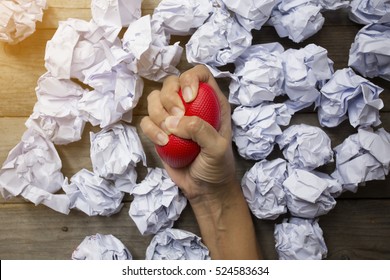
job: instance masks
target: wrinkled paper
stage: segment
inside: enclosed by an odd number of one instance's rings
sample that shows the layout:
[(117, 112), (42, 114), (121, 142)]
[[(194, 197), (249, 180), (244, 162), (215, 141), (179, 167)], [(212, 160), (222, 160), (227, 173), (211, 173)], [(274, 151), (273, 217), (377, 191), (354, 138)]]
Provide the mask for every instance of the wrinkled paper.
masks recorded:
[(278, 43), (269, 43), (267, 44), (251, 45), (235, 62), (235, 70), (234, 74), (237, 78), (231, 80), (229, 87), (229, 103), (234, 104), (248, 106), (255, 106), (265, 101), (273, 101), (275, 97), (284, 94), (283, 88), (284, 80), (283, 62), (281, 55), (284, 51), (284, 49), (282, 45)]
[(304, 124), (293, 125), (284, 130), (282, 134), (276, 137), (276, 142), (282, 151), (284, 156), (293, 167), (312, 170), (329, 162), (333, 162), (333, 152), (331, 146), (331, 141), (328, 135), (321, 129), (317, 127)]
[(259, 219), (270, 219), (275, 220), (278, 216), (287, 212), (285, 193), (283, 187), (283, 183), (287, 176), (287, 164), (285, 160), (281, 159), (270, 160), (263, 160), (254, 164), (251, 169), (246, 172), (241, 180), (241, 184), (244, 196), (252, 213)]
[(122, 123), (116, 123), (96, 133), (90, 132), (90, 140), (91, 144), (90, 151), (91, 160), (94, 173), (106, 179), (114, 181), (116, 187), (121, 191), (129, 193), (136, 183), (137, 173), (135, 169), (137, 165), (137, 163), (142, 161), (144, 166), (146, 166), (146, 156), (141, 142), (135, 127)]
[(63, 79), (57, 79), (47, 72), (39, 78), (36, 90), (36, 95), (38, 100), (35, 105), (32, 113), (26, 123), (26, 127), (31, 127), (38, 131), (44, 135), (55, 144), (60, 145), (65, 145), (80, 140), (86, 123), (78, 108), (78, 102), (86, 91), (80, 86), (71, 80)]
[(43, 12), (47, 7), (46, 0), (10, 0), (2, 0), (0, 3), (0, 40), (12, 44), (16, 44), (23, 40), (35, 32), (36, 26), (36, 21), (42, 21), (43, 16)]
[(357, 33), (354, 41), (351, 46), (349, 57), (348, 65), (365, 77), (373, 78), (378, 76), (389, 81), (390, 81), (390, 1), (389, 6), (388, 20), (385, 22), (380, 22), (368, 25), (364, 27)]
[(322, 27), (325, 20), (321, 13), (321, 6), (306, 0), (296, 1), (281, 0), (277, 5), (273, 11), (269, 20), (270, 24), (274, 26), (278, 34), (282, 38), (287, 37), (297, 43), (301, 42), (318, 32)]
[(165, 32), (170, 35), (178, 35), (183, 36), (188, 35), (192, 35), (198, 27), (200, 27), (207, 19), (213, 11), (212, 1), (208, 0), (162, 0), (153, 11), (152, 20), (153, 24), (161, 28), (157, 28), (157, 32)]
[(179, 217), (181, 213), (187, 204), (187, 200), (176, 185), (171, 179), (165, 170), (160, 168), (149, 168), (148, 173), (142, 182), (134, 186), (130, 193), (134, 198), (130, 206), (129, 215), (135, 223), (142, 235), (156, 234), (160, 230), (172, 227), (174, 223)]
[(115, 26), (120, 27), (126, 27), (132, 22), (140, 18), (141, 16), (141, 8), (142, 0), (132, 0), (130, 5), (126, 0), (112, 0), (108, 1), (96, 0), (91, 0), (91, 11), (93, 20), (100, 26), (107, 27)]
[(75, 208), (90, 216), (94, 216), (98, 215), (105, 216), (110, 216), (120, 211), (123, 205), (122, 201), (124, 193), (117, 189), (113, 183), (85, 169), (82, 169), (70, 178), (70, 184), (66, 182), (64, 184), (63, 189), (70, 199), (70, 208)]
[(314, 218), (326, 214), (335, 207), (336, 201), (333, 194), (339, 194), (341, 190), (341, 184), (336, 180), (332, 180), (323, 176), (318, 176), (314, 173), (303, 169), (293, 169), (289, 171), (289, 175), (283, 183), (286, 194), (287, 207), (289, 211), (293, 216), (305, 218)]
[(279, 0), (272, 12), (269, 23), (274, 26), (279, 36), (283, 38), (287, 37), (297, 44), (317, 33), (322, 27), (325, 20), (321, 12), (328, 10), (334, 10), (349, 7), (349, 1), (329, 0)]
[(194, 234), (190, 232), (184, 230), (169, 228), (158, 232), (152, 239), (150, 244), (147, 248), (146, 253), (146, 260), (210, 260), (209, 251), (205, 245), (201, 242), (201, 238)]
[(284, 90), (290, 99), (285, 102), (291, 114), (293, 114), (302, 109), (310, 106), (317, 100), (320, 95), (319, 89), (331, 78), (334, 72), (333, 67), (333, 61), (329, 59), (327, 50), (314, 44), (310, 44), (300, 49), (287, 49), (282, 55), (284, 70), (285, 83), (284, 84)]
[(280, 224), (275, 225), (274, 234), (276, 243), (275, 247), (277, 251), (280, 260), (320, 260), (326, 258), (328, 250), (323, 237), (323, 232), (318, 223), (318, 219), (304, 219), (293, 217), (289, 219), (286, 219)]
[(86, 236), (84, 240), (80, 243), (73, 253), (71, 258), (74, 260), (132, 260), (132, 256), (130, 252), (122, 242), (117, 238), (111, 234), (107, 235), (97, 233), (96, 235)]
[(207, 64), (211, 66), (222, 66), (234, 62), (236, 58), (240, 56), (252, 43), (252, 34), (239, 24), (239, 23), (225, 7), (222, 5), (219, 7), (215, 8), (212, 14), (205, 23), (196, 30), (186, 45), (186, 54), (188, 62), (194, 64)]
[(350, 8), (349, 15), (350, 19), (358, 23), (366, 25), (371, 23), (375, 23), (379, 21), (385, 14), (390, 13), (390, 0), (352, 0), (350, 4)]
[(236, 144), (239, 153), (244, 159), (260, 160), (266, 158), (273, 150), (275, 143), (275, 138), (283, 133), (280, 126), (286, 126), (290, 123), (291, 116), (287, 111), (286, 105), (263, 102), (259, 105), (254, 107), (239, 106), (235, 108), (232, 115), (233, 127), (233, 140)]
[(180, 60), (183, 49), (177, 41), (174, 45), (169, 45), (169, 35), (157, 31), (160, 29), (158, 22), (152, 23), (150, 15), (146, 15), (130, 24), (123, 37), (122, 42), (123, 48), (127, 54), (126, 60), (127, 66), (131, 71), (147, 79), (155, 81), (161, 81), (166, 77), (170, 75), (178, 75), (179, 71), (176, 67)]
[(246, 28), (246, 30), (250, 31), (253, 29), (260, 30), (262, 26), (266, 23), (270, 16), (273, 9), (278, 1), (276, 0), (259, 0), (255, 1), (251, 0), (243, 0), (239, 1), (231, 0), (221, 0), (226, 6), (230, 10), (234, 12), (240, 24)]
[(323, 126), (328, 127), (335, 127), (348, 118), (350, 123), (353, 127), (362, 126), (376, 126), (381, 123), (380, 119), (379, 110), (384, 107), (383, 101), (379, 98), (379, 94), (383, 91), (383, 89), (364, 78), (354, 73), (353, 69), (347, 68), (336, 71), (332, 78), (321, 88), (321, 95), (317, 102), (319, 123)]
[(334, 178), (338, 179), (343, 185), (343, 189), (349, 191), (356, 192), (359, 184), (365, 182), (375, 180), (385, 180), (385, 176), (389, 173), (390, 153), (390, 134), (382, 128), (380, 128), (374, 132), (372, 128), (360, 128), (357, 133), (350, 136), (339, 145), (334, 148), (336, 161), (336, 170), (330, 175)]
[(11, 150), (0, 171), (0, 192), (6, 200), (19, 195), (32, 202), (36, 205), (43, 204), (57, 211), (65, 214), (69, 214), (69, 200), (67, 196), (63, 194), (56, 194), (61, 188), (64, 181), (64, 177), (61, 171), (62, 165), (61, 160), (52, 142), (48, 140), (33, 129), (28, 129), (23, 135), (21, 141)]

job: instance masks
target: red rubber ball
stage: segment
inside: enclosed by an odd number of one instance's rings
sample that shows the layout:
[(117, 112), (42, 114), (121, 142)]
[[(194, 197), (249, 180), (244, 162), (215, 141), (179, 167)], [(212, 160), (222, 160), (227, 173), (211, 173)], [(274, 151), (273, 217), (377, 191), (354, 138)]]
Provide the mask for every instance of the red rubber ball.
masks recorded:
[[(217, 96), (212, 87), (206, 83), (200, 82), (197, 97), (192, 102), (186, 103), (183, 99), (181, 89), (179, 93), (185, 108), (185, 116), (197, 116), (209, 123), (216, 129), (219, 130), (221, 117), (220, 106)], [(162, 160), (170, 166), (174, 168), (182, 168), (187, 166), (196, 158), (200, 151), (200, 146), (195, 142), (190, 139), (184, 139), (172, 134), (169, 136), (169, 140), (167, 144), (163, 146), (156, 145), (157, 152)]]

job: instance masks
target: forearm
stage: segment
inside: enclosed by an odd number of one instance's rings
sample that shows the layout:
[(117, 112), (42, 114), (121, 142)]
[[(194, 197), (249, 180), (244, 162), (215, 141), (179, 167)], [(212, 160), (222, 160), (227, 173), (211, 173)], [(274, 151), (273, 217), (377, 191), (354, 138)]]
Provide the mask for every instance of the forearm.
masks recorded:
[(257, 243), (252, 219), (250, 213), (238, 182), (234, 182), (231, 186), (226, 186), (226, 191), (217, 196), (199, 198), (190, 201), (192, 207), (199, 225), (203, 241), (209, 249), (212, 259), (259, 259), (260, 255)]

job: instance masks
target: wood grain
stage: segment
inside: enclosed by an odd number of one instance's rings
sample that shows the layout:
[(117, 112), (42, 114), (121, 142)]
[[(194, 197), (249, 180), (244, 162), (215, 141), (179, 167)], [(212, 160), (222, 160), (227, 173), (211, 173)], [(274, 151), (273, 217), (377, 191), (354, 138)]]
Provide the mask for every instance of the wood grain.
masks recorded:
[[(0, 259), (69, 259), (73, 251), (85, 236), (98, 233), (115, 235), (130, 249), (135, 259), (144, 259), (145, 251), (152, 237), (141, 235), (127, 213), (133, 197), (126, 195), (124, 201), (124, 206), (121, 212), (110, 217), (90, 217), (74, 209), (68, 216), (58, 213), (42, 205), (36, 206), (19, 197), (6, 201), (0, 199)], [(59, 22), (71, 18), (91, 20), (90, 0), (69, 1), (59, 0), (48, 0), (49, 7), (44, 14), (43, 21), (37, 24), (37, 29), (34, 34), (14, 47), (0, 42), (0, 67), (1, 71), (0, 88), (0, 162), (4, 162), (9, 152), (19, 141), (26, 129), (24, 123), (32, 112), (36, 100), (35, 89), (39, 77), (45, 73), (44, 58), (46, 43), (53, 37)], [(331, 212), (319, 219), (329, 251), (327, 259), (390, 259), (390, 246), (388, 240), (390, 233), (390, 206), (390, 175), (385, 180), (368, 182), (359, 188), (357, 193), (345, 193), (337, 199), (337, 205)], [(310, 43), (314, 43), (327, 49), (329, 56), (334, 62), (335, 70), (347, 67), (349, 48), (361, 26), (348, 20), (348, 10), (324, 11), (325, 25), (318, 33), (299, 45), (285, 38), (279, 38), (273, 27), (265, 26), (259, 31), (253, 31), (253, 44), (279, 41), (285, 48), (300, 48)], [(56, 146), (63, 163), (62, 171), (68, 179), (82, 168), (92, 169), (89, 150), (90, 148), (89, 131), (97, 132), (101, 129), (88, 124), (85, 129), (81, 140), (65, 146)], [(133, 123), (137, 128), (146, 153), (149, 167), (162, 167), (161, 163), (154, 149), (154, 145), (142, 134), (139, 125), (141, 118), (147, 114), (147, 94), (153, 90), (160, 88), (162, 84), (145, 80), (144, 92), (134, 113)], [(276, 221), (261, 221), (254, 218), (258, 238), (266, 259), (276, 259), (273, 232), (275, 223), (282, 222), (283, 216)], [(390, 132), (390, 82), (376, 78), (371, 81), (385, 89), (380, 96), (386, 105), (381, 111), (382, 126)], [(330, 137), (333, 148), (357, 130), (346, 121), (336, 128), (322, 128)], [(174, 226), (200, 235), (200, 232), (191, 209), (187, 207)], [(319, 126), (317, 115), (311, 107), (294, 115), (290, 125), (304, 123)], [(237, 171), (236, 177), (240, 178), (256, 163), (242, 158), (235, 152)], [(143, 0), (142, 5), (142, 15), (150, 14), (160, 1), (156, 0)], [(178, 67), (182, 72), (190, 68), (184, 52)], [(183, 48), (190, 37), (172, 36), (171, 43), (179, 41)], [(218, 79), (220, 86), (227, 97), (229, 81), (225, 79)], [(146, 167), (137, 166), (138, 182), (146, 176)], [(319, 169), (330, 174), (334, 169), (334, 162)], [(276, 146), (269, 159), (283, 156)], [(233, 69), (232, 64), (226, 68)]]

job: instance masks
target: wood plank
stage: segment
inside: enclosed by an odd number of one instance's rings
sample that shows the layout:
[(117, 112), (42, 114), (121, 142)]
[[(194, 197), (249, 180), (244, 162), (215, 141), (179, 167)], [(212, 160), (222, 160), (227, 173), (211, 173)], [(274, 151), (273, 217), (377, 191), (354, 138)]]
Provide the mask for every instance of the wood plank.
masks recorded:
[[(0, 220), (3, 221), (0, 230), (0, 259), (69, 259), (73, 251), (81, 242), (85, 236), (98, 233), (105, 234), (112, 234), (121, 240), (132, 253), (135, 259), (144, 259), (146, 248), (150, 242), (151, 236), (142, 236), (131, 219), (128, 215), (129, 203), (125, 203), (124, 207), (119, 213), (109, 217), (90, 217), (76, 210), (67, 215), (60, 214), (43, 206), (34, 206), (30, 204), (0, 204)], [(390, 244), (387, 239), (390, 234), (390, 211), (382, 211), (390, 207), (390, 200), (340, 200), (333, 210), (319, 220), (328, 249), (328, 259), (390, 259)], [(280, 223), (282, 219), (275, 221), (263, 221), (254, 219), (258, 239), (265, 259), (277, 259), (277, 254), (274, 248), (275, 244), (273, 233), (275, 223)], [(174, 227), (200, 234), (195, 218), (188, 205)], [(18, 223), (14, 222), (10, 217), (17, 217)]]

